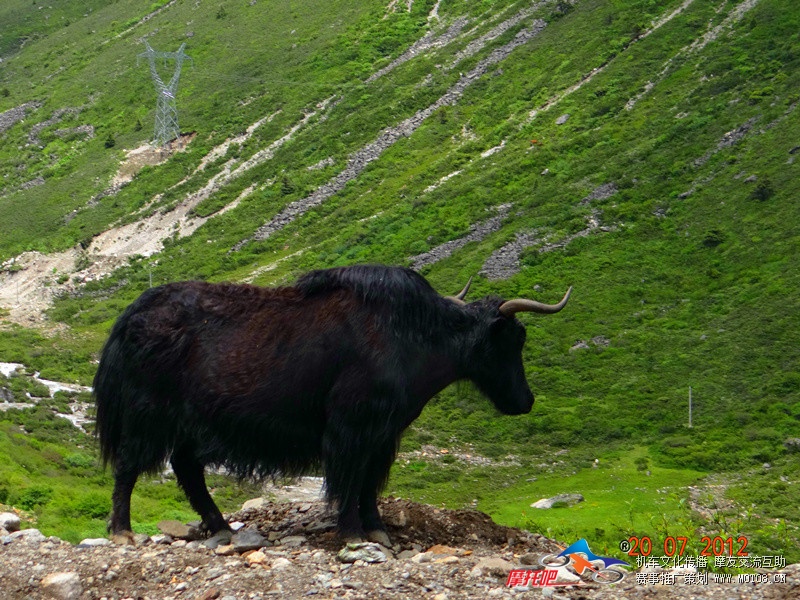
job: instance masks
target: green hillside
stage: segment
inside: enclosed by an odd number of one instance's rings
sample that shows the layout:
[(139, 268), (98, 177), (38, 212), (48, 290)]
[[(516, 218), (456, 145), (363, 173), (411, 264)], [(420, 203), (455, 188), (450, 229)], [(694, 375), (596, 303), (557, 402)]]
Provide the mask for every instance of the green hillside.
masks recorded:
[[(288, 282), (309, 269), (366, 262), (414, 265), (443, 293), (454, 293), (473, 275), (472, 299), (489, 293), (556, 301), (570, 284), (575, 290), (567, 310), (554, 317), (521, 316), (529, 329), (524, 361), (538, 402), (529, 416), (501, 419), (474, 389), (456, 385), (434, 400), (406, 437), (389, 492), (456, 506), (472, 503), (511, 524), (551, 529), (557, 536), (596, 535), (609, 545), (633, 532), (697, 531), (699, 526), (754, 536), (755, 551), (799, 558), (797, 492), (800, 385), (796, 290), (800, 287), (797, 158), (800, 147), (800, 7), (790, 0), (654, 0), (334, 2), (95, 0), (80, 10), (10, 1), (0, 11), (0, 361), (20, 362), (48, 379), (90, 383), (99, 349), (116, 315), (148, 286), (181, 279), (248, 281), (266, 285)], [(109, 479), (96, 468), (91, 439), (53, 424), (52, 409), (0, 412), (0, 452), (15, 458), (0, 465), (0, 501), (33, 511), (56, 532), (70, 518), (71, 537), (101, 531)], [(187, 43), (176, 101), (184, 150), (151, 151), (145, 167), (126, 154), (152, 140), (157, 96), (143, 52), (145, 39), (157, 51), (172, 52)], [(594, 462), (626, 485), (598, 503), (531, 516), (528, 503), (560, 491), (597, 489)], [(722, 473), (727, 503), (704, 525), (685, 511), (689, 485), (708, 473)], [(424, 456), (427, 446), (483, 456), (494, 467)], [(180, 516), (192, 514), (173, 487), (142, 487), (140, 503), (168, 494)], [(85, 479), (93, 501), (59, 495)], [(160, 77), (171, 78), (174, 64), (158, 60)], [(161, 518), (156, 503), (141, 527)], [(603, 534), (573, 528), (593, 522)], [(687, 427), (690, 387), (693, 427)]]

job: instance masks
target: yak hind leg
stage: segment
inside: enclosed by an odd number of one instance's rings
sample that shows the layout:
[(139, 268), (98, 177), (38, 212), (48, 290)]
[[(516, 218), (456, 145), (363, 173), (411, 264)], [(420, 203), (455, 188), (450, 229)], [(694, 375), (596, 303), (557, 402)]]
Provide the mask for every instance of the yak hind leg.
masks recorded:
[(387, 547), (391, 547), (392, 543), (380, 515), (377, 504), (377, 499), (387, 480), (388, 474), (395, 457), (395, 445), (393, 444), (375, 451), (368, 463), (359, 498), (359, 515), (367, 540), (381, 544)]
[(121, 544), (134, 544), (130, 513), (131, 495), (139, 474), (136, 470), (122, 468), (117, 466), (114, 475), (115, 482), (112, 497), (112, 514), (108, 526), (113, 542)]
[(204, 465), (196, 459), (190, 447), (182, 446), (173, 451), (170, 461), (177, 478), (178, 483), (183, 490), (194, 510), (200, 515), (204, 528), (212, 534), (224, 530), (230, 530), (229, 526), (211, 497), (205, 482), (204, 473)]
[[(368, 540), (390, 547), (391, 542), (380, 516), (377, 505), (377, 497), (385, 482), (395, 454), (393, 443), (375, 448), (375, 444), (364, 445), (358, 444), (356, 448), (350, 446), (347, 453), (331, 451), (325, 466), (326, 484), (329, 497), (339, 503), (338, 527), (340, 536), (347, 542)], [(350, 456), (359, 458), (351, 460)]]

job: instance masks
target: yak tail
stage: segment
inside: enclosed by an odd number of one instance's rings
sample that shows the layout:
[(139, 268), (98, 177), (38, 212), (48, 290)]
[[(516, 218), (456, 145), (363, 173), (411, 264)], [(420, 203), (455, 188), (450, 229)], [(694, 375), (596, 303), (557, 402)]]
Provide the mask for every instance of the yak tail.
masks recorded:
[(99, 442), (101, 456), (104, 466), (110, 465), (116, 465), (119, 449), (122, 441), (126, 402), (122, 392), (126, 384), (123, 370), (119, 367), (124, 364), (125, 357), (121, 355), (119, 338), (112, 335), (103, 349), (98, 369), (93, 382), (93, 390), (96, 406), (96, 423), (95, 434)]
[(116, 322), (103, 349), (93, 384), (97, 412), (95, 434), (98, 439), (103, 465), (139, 472), (156, 472), (171, 453), (175, 443), (176, 425), (180, 420), (170, 413), (167, 398), (174, 397), (174, 383), (168, 375), (175, 363), (158, 348), (148, 347), (141, 343), (141, 323), (144, 319), (139, 313), (144, 300), (151, 295), (147, 293), (127, 309)]

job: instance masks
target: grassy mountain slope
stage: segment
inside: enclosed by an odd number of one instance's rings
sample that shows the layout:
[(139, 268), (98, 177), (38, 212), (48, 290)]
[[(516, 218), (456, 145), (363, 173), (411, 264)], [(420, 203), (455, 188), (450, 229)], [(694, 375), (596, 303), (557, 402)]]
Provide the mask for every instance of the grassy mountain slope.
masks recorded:
[[(538, 401), (531, 415), (517, 419), (498, 419), (484, 400), (465, 386), (447, 390), (431, 404), (406, 438), (404, 449), (472, 443), (476, 452), (499, 460), (511, 452), (519, 463), (493, 472), (503, 485), (486, 480), (487, 473), (422, 459), (398, 467), (392, 490), (463, 504), (479, 495), (499, 515), (517, 498), (548, 491), (519, 483), (551, 448), (569, 447), (576, 489), (593, 459), (605, 453), (633, 478), (642, 475), (629, 461), (667, 469), (684, 484), (699, 471), (745, 471), (767, 462), (778, 464), (755, 511), (790, 523), (786, 539), (763, 543), (782, 550), (796, 544), (797, 509), (779, 501), (794, 469), (784, 441), (797, 435), (800, 413), (795, 292), (798, 287), (797, 165), (800, 10), (789, 0), (704, 1), (422, 2), (391, 12), (380, 2), (283, 3), (222, 1), (209, 6), (182, 0), (152, 5), (123, 0), (93, 4), (92, 11), (57, 27), (32, 21), (21, 8), (13, 39), (32, 38), (22, 48), (1, 38), (0, 113), (28, 104), (24, 118), (0, 132), (0, 261), (6, 261), (1, 287), (25, 275), (12, 259), (23, 251), (66, 252), (75, 247), (81, 263), (49, 274), (50, 318), (70, 328), (50, 339), (9, 324), (0, 333), (1, 360), (20, 360), (51, 377), (89, 381), (94, 367), (89, 360), (119, 311), (149, 285), (186, 278), (284, 283), (307, 269), (369, 261), (410, 264), (413, 257), (471, 234), (476, 224), (501, 214), (498, 225), (422, 271), (440, 291), (452, 293), (476, 273), (472, 297), (490, 293), (555, 300), (569, 284), (576, 288), (568, 310), (553, 318), (521, 317), (530, 327), (525, 359)], [(146, 63), (135, 62), (145, 36), (156, 50), (173, 51), (184, 41), (194, 64), (185, 63), (177, 98), (182, 131), (197, 133), (187, 148), (157, 166), (146, 167), (117, 192), (105, 193), (125, 153), (151, 138), (155, 96)], [(100, 258), (102, 232), (164, 210), (173, 215), (192, 205), (179, 226), (192, 225), (191, 236), (162, 231), (163, 251), (146, 256), (131, 253), (125, 265), (84, 286), (72, 283), (73, 272)], [(686, 428), (689, 386), (693, 393), (693, 429)]]

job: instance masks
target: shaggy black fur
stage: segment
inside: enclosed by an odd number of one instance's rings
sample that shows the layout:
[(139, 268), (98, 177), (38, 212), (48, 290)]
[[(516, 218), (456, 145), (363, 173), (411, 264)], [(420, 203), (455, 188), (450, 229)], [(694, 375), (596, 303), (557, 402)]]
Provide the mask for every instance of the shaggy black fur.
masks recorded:
[(208, 493), (203, 474), (205, 465), (224, 466), (241, 477), (305, 473), (321, 467), (325, 475), (327, 497), (338, 504), (340, 532), (348, 536), (383, 529), (375, 502), (395, 457), (400, 436), (434, 394), (456, 380), (473, 380), (504, 414), (529, 413), (534, 399), (524, 376), (521, 354), (526, 332), (518, 320), (499, 314), (500, 298), (488, 298), (463, 306), (439, 296), (423, 277), (408, 269), (378, 266), (356, 266), (310, 272), (291, 287), (275, 288), (196, 282), (173, 283), (146, 291), (118, 319), (103, 350), (94, 385), (97, 407), (97, 432), (104, 461), (114, 466), (115, 484), (110, 528), (114, 534), (130, 531), (130, 494), (140, 473), (158, 471), (169, 459), (183, 490), (211, 532), (229, 527)]

